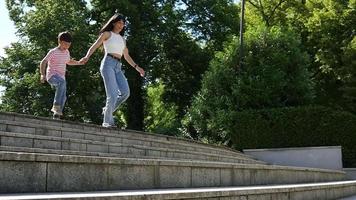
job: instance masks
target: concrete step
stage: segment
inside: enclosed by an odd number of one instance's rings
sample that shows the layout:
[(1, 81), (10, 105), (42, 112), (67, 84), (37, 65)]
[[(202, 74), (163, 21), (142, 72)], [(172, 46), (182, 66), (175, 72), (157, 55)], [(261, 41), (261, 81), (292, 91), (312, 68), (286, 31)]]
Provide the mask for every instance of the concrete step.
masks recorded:
[(180, 188), (207, 187), (242, 186), (301, 183), (340, 181), (345, 179), (345, 173), (340, 171), (308, 168), (253, 164), (221, 163), (202, 161), (192, 161), (174, 160), (121, 158), (88, 156), (66, 155), (43, 154), (39, 153), (5, 152), (1, 151), (0, 156), (0, 193), (43, 192), (70, 192), (137, 189)]
[[(37, 135), (0, 131), (0, 146), (9, 147), (25, 147), (29, 148), (20, 150), (29, 150), (30, 152), (34, 152), (64, 154), (60, 151), (75, 151), (72, 154), (79, 152), (98, 153), (107, 153), (107, 156), (120, 157), (124, 157), (153, 158), (200, 160), (222, 162), (245, 163), (256, 163), (263, 164), (265, 163), (241, 157), (236, 157), (212, 154), (203, 152), (194, 152), (164, 148), (153, 147), (141, 145), (134, 145), (111, 142), (105, 142), (81, 139), (74, 139), (50, 136)], [(37, 149), (36, 151), (30, 149), (32, 148)], [(39, 149), (43, 149), (45, 151), (39, 151)], [(47, 151), (49, 150), (58, 150), (56, 151)]]
[(306, 184), (281, 185), (267, 186), (241, 187), (204, 188), (176, 189), (165, 189), (143, 190), (110, 191), (74, 193), (51, 193), (29, 194), (14, 194), (0, 195), (0, 200), (16, 200), (20, 199), (25, 200), (39, 200), (43, 199), (60, 200), (79, 200), (83, 199), (110, 200), (141, 200), (145, 199), (150, 200), (187, 200), (185, 199), (194, 200), (261, 200), (334, 200), (342, 198), (346, 200), (352, 198), (343, 198), (345, 197), (356, 194), (356, 181), (344, 181), (342, 182), (333, 182)]
[[(338, 200), (356, 200), (356, 195), (353, 196), (345, 197)], [(356, 190), (356, 189), (355, 188), (355, 190)]]
[(130, 144), (136, 144), (148, 146), (171, 148), (189, 151), (200, 152), (206, 152), (215, 154), (235, 156), (239, 155), (248, 158), (253, 159), (253, 158), (235, 150), (221, 146), (205, 144), (196, 141), (161, 135), (157, 134), (147, 133), (130, 130), (108, 129), (96, 125), (81, 123), (75, 123), (67, 121), (57, 120), (53, 120), (48, 118), (38, 117), (13, 113), (8, 113), (0, 112), (0, 130), (5, 131), (31, 134), (44, 135), (81, 139), (85, 139), (99, 141), (112, 141)]

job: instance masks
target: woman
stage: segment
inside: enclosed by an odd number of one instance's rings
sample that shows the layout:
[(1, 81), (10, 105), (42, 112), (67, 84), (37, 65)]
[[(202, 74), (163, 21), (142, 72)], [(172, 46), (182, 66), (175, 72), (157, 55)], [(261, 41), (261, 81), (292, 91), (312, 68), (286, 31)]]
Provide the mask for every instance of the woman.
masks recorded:
[(115, 14), (110, 19), (102, 28), (99, 33), (100, 35), (93, 45), (89, 49), (85, 57), (80, 61), (87, 62), (96, 49), (103, 44), (105, 52), (105, 55), (101, 63), (100, 70), (104, 82), (106, 94), (106, 104), (103, 110), (104, 117), (102, 125), (104, 127), (116, 127), (114, 122), (113, 115), (114, 111), (124, 102), (126, 101), (129, 96), (130, 92), (127, 80), (121, 68), (122, 67), (121, 58), (123, 56), (127, 62), (139, 72), (142, 77), (145, 75), (145, 71), (135, 63), (129, 54), (125, 39), (123, 37), (125, 29), (125, 17), (121, 14)]

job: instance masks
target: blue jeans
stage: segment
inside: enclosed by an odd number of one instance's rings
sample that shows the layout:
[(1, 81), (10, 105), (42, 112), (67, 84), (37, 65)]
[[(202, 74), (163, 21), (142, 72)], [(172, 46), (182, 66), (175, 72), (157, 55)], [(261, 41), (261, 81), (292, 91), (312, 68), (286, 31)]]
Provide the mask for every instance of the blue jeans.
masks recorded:
[(53, 87), (51, 88), (55, 88), (55, 94), (53, 104), (53, 106), (59, 107), (59, 108), (58, 112), (62, 113), (67, 98), (66, 95), (66, 80), (64, 79), (60, 76), (56, 74), (57, 75), (53, 75), (47, 82)]
[(103, 78), (106, 94), (106, 104), (103, 110), (104, 117), (103, 120), (103, 124), (115, 125), (114, 123), (113, 114), (122, 103), (127, 100), (130, 94), (129, 86), (126, 78), (121, 68), (122, 65), (120, 61), (108, 56), (105, 56), (101, 63), (100, 70), (101, 74)]

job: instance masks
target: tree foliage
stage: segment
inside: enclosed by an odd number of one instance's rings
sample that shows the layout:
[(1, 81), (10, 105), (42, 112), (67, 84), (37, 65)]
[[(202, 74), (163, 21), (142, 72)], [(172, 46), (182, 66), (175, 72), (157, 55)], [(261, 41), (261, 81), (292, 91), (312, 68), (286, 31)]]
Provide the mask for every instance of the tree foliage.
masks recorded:
[(213, 55), (214, 51), (221, 50), (223, 42), (232, 35), (238, 34), (238, 11), (237, 7), (231, 0), (213, 1), (195, 1), (185, 0), (183, 1), (176, 1), (172, 4), (165, 4), (172, 12), (164, 11), (161, 17), (166, 27), (164, 34), (160, 35), (162, 41), (158, 47), (160, 53), (153, 62), (152, 79), (158, 78), (165, 84), (165, 91), (163, 95), (163, 99), (178, 106), (178, 117), (181, 118), (186, 112), (187, 107), (190, 106), (192, 96), (200, 89), (201, 76), (206, 70)]
[(227, 40), (231, 35), (236, 35), (239, 30), (239, 19), (238, 15), (239, 11), (238, 5), (234, 4), (232, 0), (218, 0), (220, 1), (212, 0), (199, 1), (191, 0), (181, 0), (181, 7), (185, 9), (182, 10), (185, 21), (185, 25), (186, 29), (191, 31), (193, 35), (197, 40), (202, 42), (208, 46), (207, 50), (211, 50), (214, 51), (218, 50), (222, 50), (223, 46), (223, 42)]
[(180, 126), (177, 110), (177, 106), (172, 103), (165, 103), (163, 100), (164, 86), (162, 83), (158, 83), (155, 85), (150, 85), (147, 90), (148, 95), (147, 98), (146, 115), (147, 117), (145, 118), (146, 130), (152, 132), (156, 133), (160, 133), (168, 135), (179, 135), (178, 129)]
[(352, 0), (348, 1), (341, 1), (331, 0), (321, 1), (315, 0), (307, 3), (306, 5), (312, 14), (305, 23), (306, 28), (308, 32), (308, 36), (306, 46), (313, 55), (314, 64), (312, 65), (318, 87), (318, 102), (321, 104), (331, 104), (346, 108), (343, 97), (345, 95), (342, 88), (347, 85), (350, 79), (354, 79), (356, 67), (354, 60), (355, 56), (352, 43), (355, 39), (356, 29), (356, 2)]
[(282, 31), (282, 29), (277, 27), (267, 28), (262, 26), (257, 30), (255, 29), (246, 33), (246, 50), (247, 54), (245, 60), (244, 68), (237, 75), (236, 65), (238, 58), (238, 42), (236, 38), (228, 43), (224, 51), (217, 54), (210, 64), (210, 69), (206, 72), (202, 81), (202, 89), (195, 98), (189, 113), (186, 118), (186, 130), (189, 132), (194, 127), (193, 137), (205, 138), (209, 141), (218, 142), (227, 142), (231, 133), (227, 132), (233, 121), (231, 117), (237, 112), (248, 109), (260, 109), (309, 104), (313, 98), (313, 84), (311, 80), (311, 75), (308, 71), (309, 60), (306, 52), (301, 49), (301, 45), (299, 37), (292, 31)]
[(316, 103), (341, 108), (348, 110), (354, 105), (350, 105), (348, 90), (349, 86), (354, 78), (355, 63), (352, 54), (352, 42), (355, 37), (356, 13), (354, 0), (339, 1), (337, 0), (303, 0), (299, 1), (285, 0), (266, 0), (262, 1), (252, 0), (248, 0), (247, 9), (247, 17), (248, 25), (252, 27), (261, 23), (270, 26), (276, 25), (289, 27), (299, 32), (301, 37), (303, 46), (310, 56), (312, 62), (310, 66), (310, 70), (313, 74), (314, 81), (316, 85)]

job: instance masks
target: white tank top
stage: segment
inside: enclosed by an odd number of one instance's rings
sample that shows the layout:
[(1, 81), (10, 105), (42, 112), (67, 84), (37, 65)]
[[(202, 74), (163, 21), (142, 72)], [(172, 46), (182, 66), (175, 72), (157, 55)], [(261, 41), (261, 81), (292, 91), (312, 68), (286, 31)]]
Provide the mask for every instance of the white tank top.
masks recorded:
[(103, 42), (104, 48), (106, 54), (111, 53), (116, 53), (122, 55), (125, 48), (125, 42), (123, 37), (119, 34), (113, 33), (115, 32), (111, 32), (110, 31), (111, 35), (107, 40)]

